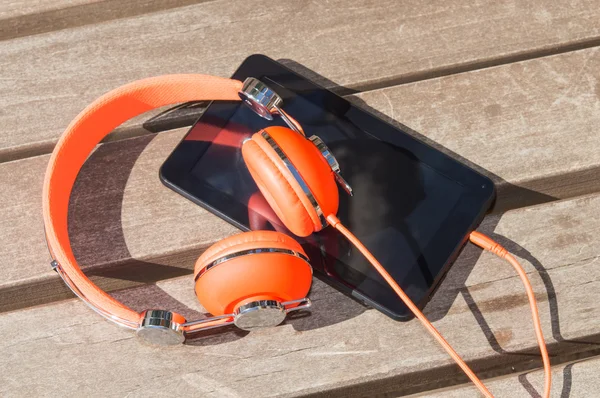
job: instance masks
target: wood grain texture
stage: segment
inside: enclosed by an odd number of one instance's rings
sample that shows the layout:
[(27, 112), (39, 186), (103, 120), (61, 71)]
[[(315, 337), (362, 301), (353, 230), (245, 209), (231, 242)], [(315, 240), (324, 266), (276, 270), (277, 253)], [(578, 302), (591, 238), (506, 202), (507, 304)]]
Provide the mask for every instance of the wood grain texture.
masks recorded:
[[(446, 147), (469, 163), (473, 162), (497, 183), (499, 192), (497, 208), (503, 209), (539, 203), (599, 190), (598, 166), (600, 158), (596, 136), (600, 126), (600, 98), (595, 92), (596, 73), (600, 68), (600, 53), (596, 48), (583, 51), (515, 64), (362, 94), (354, 99), (363, 107), (365, 101), (385, 118), (384, 112), (428, 134), (423, 137), (439, 148)], [(194, 259), (208, 245), (235, 232), (234, 228), (163, 187), (157, 177), (158, 168), (184, 134), (185, 128), (177, 131), (104, 145), (90, 160), (82, 174), (71, 204), (71, 234), (76, 253), (93, 277), (103, 288), (114, 290), (189, 273)], [(41, 184), (48, 156), (43, 156), (0, 164), (0, 185), (14, 188), (0, 191), (0, 224), (7, 238), (0, 248), (1, 258), (10, 258), (13, 266), (0, 275), (0, 312), (70, 297), (69, 292), (49, 268), (41, 215)], [(587, 60), (587, 64), (578, 76), (572, 69)], [(147, 277), (133, 276), (135, 269), (144, 269)], [(551, 74), (560, 84), (544, 79)], [(510, 90), (513, 85), (522, 90)]]
[(0, 3), (0, 41), (76, 27), (145, 14), (187, 5), (205, 2), (211, 0), (135, 0), (131, 1), (111, 0), (56, 0), (31, 3), (32, 1), (20, 0)]
[[(553, 389), (551, 397), (556, 398), (592, 398), (597, 396), (600, 389), (600, 376), (598, 372), (600, 368), (600, 358), (590, 359), (572, 362), (553, 367)], [(540, 390), (533, 387), (543, 385), (543, 372), (540, 370), (513, 375), (488, 381), (487, 385), (496, 396), (503, 397), (515, 396), (515, 391), (524, 391), (518, 396), (527, 396), (536, 397), (541, 396)], [(470, 387), (465, 386), (409, 396), (412, 398), (468, 398), (481, 396)]]
[[(274, 58), (293, 59), (342, 86), (361, 90), (495, 64), (594, 44), (600, 37), (598, 1), (575, 0), (566, 4), (538, 0), (534, 2), (480, 0), (460, 6), (440, 2), (402, 1), (356, 1), (350, 8), (345, 1), (311, 2), (305, 1), (268, 3), (223, 0), (211, 2), (102, 23), (6, 41), (0, 47), (1, 72), (0, 87), (0, 159), (5, 161), (50, 151), (60, 132), (84, 105), (108, 90), (135, 79), (165, 73), (194, 72), (229, 76), (248, 54), (263, 52)], [(336, 85), (321, 78), (316, 79), (330, 87)]]
[(76, 6), (94, 3), (104, 1), (102, 0), (48, 0), (41, 2), (33, 2), (29, 0), (5, 0), (0, 3), (0, 20), (34, 14)]
[[(598, 2), (573, 1), (568, 5), (480, 0), (462, 7), (416, 2), (365, 2), (348, 7), (338, 1), (266, 4), (220, 1), (180, 8), (203, 0), (143, 1), (54, 0), (36, 8), (16, 10), (21, 1), (0, 4), (0, 144), (0, 212), (1, 255), (9, 264), (0, 275), (0, 312), (63, 299), (71, 295), (49, 268), (41, 220), (41, 182), (48, 156), (60, 131), (85, 103), (114, 86), (147, 75), (176, 72), (200, 72), (228, 75), (247, 54), (263, 51), (274, 57), (294, 59), (347, 87), (316, 78), (343, 93), (430, 78), (599, 44)], [(132, 335), (109, 324), (75, 300), (1, 313), (0, 395), (141, 396), (163, 392), (221, 397), (321, 395), (351, 397), (377, 393), (397, 396), (464, 383), (464, 378), (415, 322), (399, 324), (351, 300), (317, 280), (310, 294), (316, 305), (312, 315), (299, 314), (281, 327), (249, 334), (232, 331), (210, 334), (170, 351), (142, 345)], [(498, 184), (500, 195), (496, 211), (600, 191), (597, 132), (600, 122), (600, 50), (585, 50), (368, 92), (351, 99), (422, 132), (445, 150), (476, 164)], [(76, 253), (95, 282), (134, 308), (167, 307), (190, 317), (202, 316), (189, 275), (194, 259), (209, 245), (237, 230), (159, 185), (156, 169), (184, 133), (184, 129), (156, 136), (146, 136), (101, 146), (84, 169), (71, 201), (70, 226)], [(598, 242), (600, 195), (591, 195), (488, 217), (481, 228), (524, 259), (539, 301), (546, 335), (556, 363), (600, 354)], [(506, 264), (471, 247), (464, 252), (425, 312), (482, 376), (497, 376), (539, 367), (525, 298), (518, 280)], [(555, 396), (597, 396), (599, 359), (555, 367)], [(500, 396), (533, 395), (542, 382), (539, 371), (490, 381), (491, 389)], [(425, 396), (478, 396), (472, 387), (464, 385)], [(114, 136), (113, 140), (146, 134), (135, 120)], [(288, 16), (300, 22), (267, 28), (275, 16)]]
[(390, 121), (398, 120), (424, 135), (431, 144), (450, 153), (456, 154), (494, 180), (500, 191), (497, 212), (520, 205), (573, 196), (600, 190), (600, 152), (598, 134), (600, 127), (600, 47), (462, 74), (363, 93), (357, 96)]
[[(90, 158), (82, 170), (72, 195), (69, 218), (73, 249), (80, 262), (100, 285), (111, 290), (189, 273), (197, 256), (212, 243), (236, 232), (235, 228), (162, 186), (158, 178), (158, 168), (185, 132), (181, 130), (166, 134), (138, 138), (103, 145)], [(1, 211), (8, 216), (0, 222), (4, 243), (0, 248), (2, 254), (11, 256), (12, 265), (1, 274), (0, 308), (6, 310), (68, 296), (68, 290), (61, 286), (56, 274), (49, 267), (50, 258), (45, 244), (41, 208), (41, 188), (48, 155), (1, 164), (6, 174), (0, 175), (0, 186), (12, 188), (0, 190), (0, 203), (6, 204)], [(116, 264), (120, 264), (118, 277), (116, 281), (111, 270)], [(153, 263), (145, 262), (150, 257)]]
[[(465, 379), (442, 351), (425, 333), (417, 322), (397, 323), (374, 310), (367, 309), (317, 280), (309, 296), (315, 300), (312, 314), (291, 319), (283, 326), (247, 334), (231, 330), (202, 337), (185, 346), (169, 349), (148, 347), (136, 340), (133, 334), (108, 323), (79, 302), (74, 300), (1, 314), (0, 323), (4, 338), (0, 342), (0, 371), (5, 381), (0, 387), (3, 396), (37, 395), (41, 393), (64, 396), (101, 394), (105, 396), (144, 396), (159, 388), (172, 394), (189, 394), (220, 397), (297, 396), (327, 391), (330, 396), (350, 397), (371, 394), (405, 395), (463, 383)], [(480, 230), (493, 236), (521, 258), (530, 278), (538, 299), (544, 332), (554, 361), (558, 363), (597, 354), (600, 347), (600, 310), (596, 302), (600, 294), (600, 249), (595, 244), (600, 223), (600, 194), (513, 211), (486, 219)], [(518, 278), (509, 266), (492, 255), (469, 246), (459, 258), (433, 300), (426, 308), (426, 314), (481, 376), (498, 376), (540, 367), (525, 294)], [(118, 298), (138, 310), (149, 307), (169, 308), (195, 318), (204, 312), (195, 300), (191, 276), (185, 276), (115, 293)], [(517, 386), (512, 396), (525, 395), (526, 390)], [(530, 383), (539, 388), (539, 380), (532, 378)]]

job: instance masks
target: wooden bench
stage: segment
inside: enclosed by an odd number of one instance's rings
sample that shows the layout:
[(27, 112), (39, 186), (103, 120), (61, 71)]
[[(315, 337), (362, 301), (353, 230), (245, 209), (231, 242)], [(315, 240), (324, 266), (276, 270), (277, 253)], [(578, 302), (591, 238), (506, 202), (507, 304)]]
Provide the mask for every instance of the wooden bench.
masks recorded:
[[(41, 215), (41, 184), (50, 151), (65, 126), (86, 104), (105, 91), (134, 79), (165, 73), (192, 72), (229, 76), (247, 55), (260, 52), (276, 58), (395, 124), (401, 121), (423, 139), (494, 178), (499, 194), (493, 213), (480, 226), (523, 260), (538, 297), (543, 326), (555, 367), (555, 396), (594, 396), (600, 385), (597, 375), (600, 347), (600, 283), (598, 233), (600, 226), (600, 25), (600, 3), (580, 1), (563, 5), (541, 1), (507, 3), (481, 0), (465, 6), (392, 1), (251, 3), (239, 1), (53, 0), (40, 5), (18, 0), (0, 6), (0, 232), (4, 272), (0, 273), (1, 395), (104, 396), (193, 394), (197, 396), (362, 396), (366, 395), (477, 396), (474, 388), (416, 322), (397, 323), (315, 279), (310, 296), (315, 303), (311, 315), (290, 320), (280, 327), (248, 334), (233, 330), (208, 334), (184, 346), (168, 349), (144, 346), (131, 334), (105, 321), (76, 300), (50, 268)], [(148, 117), (126, 123), (88, 159), (71, 197), (70, 227), (75, 253), (94, 282), (134, 308), (165, 307), (192, 317), (203, 312), (194, 295), (190, 274), (195, 258), (213, 242), (235, 233), (236, 229), (160, 185), (157, 168), (185, 133), (185, 127), (156, 134), (166, 124), (144, 124)], [(535, 396), (541, 385), (540, 364), (523, 289), (509, 265), (473, 247), (466, 247), (425, 312), (498, 396)], [(175, 112), (166, 126), (186, 124), (187, 115)]]

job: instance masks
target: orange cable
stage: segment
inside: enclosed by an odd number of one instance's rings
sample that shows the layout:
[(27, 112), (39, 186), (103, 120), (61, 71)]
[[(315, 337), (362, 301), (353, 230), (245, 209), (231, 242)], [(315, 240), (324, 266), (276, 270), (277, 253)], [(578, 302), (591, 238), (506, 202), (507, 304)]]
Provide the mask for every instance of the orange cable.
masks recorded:
[(515, 257), (510, 254), (507, 250), (487, 236), (481, 233), (475, 231), (471, 233), (469, 238), (472, 243), (494, 254), (503, 259), (507, 260), (513, 267), (518, 274), (525, 288), (528, 298), (536, 336), (543, 362), (545, 376), (544, 393), (544, 398), (550, 397), (551, 383), (551, 366), (548, 352), (542, 330), (541, 322), (533, 289), (524, 269)]
[[(348, 229), (344, 227), (335, 215), (330, 215), (326, 218), (330, 224), (347, 238), (365, 257), (396, 293), (431, 335), (445, 350), (475, 385), (484, 396), (494, 398), (491, 393), (460, 356), (444, 338), (400, 287), (397, 283), (369, 251)], [(534, 321), (534, 325), (543, 360), (546, 378), (544, 398), (549, 397), (551, 382), (550, 363), (543, 336), (533, 290), (523, 269), (516, 259), (498, 244), (482, 234), (474, 232), (470, 235), (471, 242), (505, 259), (511, 263), (523, 281), (527, 292)]]
[(494, 398), (491, 393), (479, 379), (459, 355), (444, 338), (400, 287), (391, 276), (368, 250), (348, 229), (343, 226), (335, 215), (330, 215), (326, 218), (330, 224), (344, 235), (365, 257), (392, 288), (410, 310), (421, 322), (427, 330), (438, 342), (446, 351), (481, 392), (485, 396), (489, 398)]

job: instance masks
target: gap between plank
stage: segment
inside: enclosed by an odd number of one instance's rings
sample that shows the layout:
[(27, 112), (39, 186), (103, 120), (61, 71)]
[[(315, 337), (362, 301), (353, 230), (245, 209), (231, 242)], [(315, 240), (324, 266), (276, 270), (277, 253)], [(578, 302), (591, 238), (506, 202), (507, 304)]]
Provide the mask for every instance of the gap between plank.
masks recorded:
[(554, 47), (554, 46), (545, 47), (499, 57), (493, 57), (489, 59), (442, 67), (406, 75), (384, 79), (377, 81), (360, 84), (339, 90), (336, 94), (345, 95), (361, 92), (370, 91), (386, 88), (392, 86), (400, 85), (427, 80), (479, 70), (486, 69), (498, 66), (540, 58), (547, 57), (582, 50), (600, 46), (600, 37), (594, 37)]
[(133, 1), (111, 0), (107, 0), (99, 2), (79, 5), (8, 18), (0, 21), (0, 41), (7, 40), (87, 25), (146, 14), (194, 4), (210, 2), (216, 0), (137, 0)]
[[(425, 370), (384, 379), (374, 380), (327, 390), (327, 396), (331, 398), (341, 397), (348, 398), (375, 395), (380, 396), (403, 396), (435, 391), (468, 384), (469, 380), (456, 365), (450, 364), (430, 370)], [(518, 377), (519, 373), (529, 372), (543, 369), (537, 350), (512, 351), (500, 357), (489, 357), (476, 360), (468, 361), (469, 365), (485, 383), (494, 378), (507, 377)], [(558, 353), (551, 358), (553, 366), (564, 364), (600, 356), (600, 335), (596, 334), (580, 339), (569, 340), (548, 345), (549, 350)], [(306, 398), (323, 396), (321, 391), (306, 391), (302, 396)], [(515, 357), (521, 357), (521, 362), (514, 362)], [(575, 348), (571, 352), (570, 348)]]
[[(426, 71), (362, 83), (346, 87), (334, 85), (330, 90), (341, 96), (347, 96), (411, 83), (419, 81), (423, 81), (485, 69), (503, 65), (562, 54), (596, 47), (600, 47), (600, 36), (556, 47), (551, 47), (485, 60), (438, 68)], [(135, 125), (119, 128), (112, 133), (106, 141), (116, 141), (145, 135), (176, 128), (191, 126), (204, 110), (206, 103), (200, 103), (190, 107), (178, 108), (170, 115), (163, 115), (160, 119), (152, 118), (142, 125)], [(54, 141), (32, 143), (10, 148), (0, 148), (0, 164), (17, 160), (51, 153), (55, 145)], [(215, 0), (172, 0), (181, 3), (206, 2)], [(301, 65), (295, 64), (301, 69)], [(2, 31), (0, 27), (0, 35)]]
[[(129, 258), (122, 261), (115, 261), (101, 265), (94, 266), (91, 271), (84, 270), (90, 279), (105, 292), (112, 292), (152, 284), (164, 280), (192, 274), (194, 261), (210, 245), (204, 245), (146, 258)], [(495, 206), (488, 216), (503, 213), (509, 210), (533, 206), (560, 200), (571, 200), (576, 197), (600, 192), (600, 167), (550, 178), (554, 180), (569, 181), (570, 185), (562, 188), (564, 197), (558, 198), (540, 194), (535, 191), (504, 182), (497, 186), (500, 205)], [(0, 313), (8, 312), (56, 302), (74, 297), (60, 278), (52, 274), (44, 274), (28, 281), (22, 281), (15, 285), (0, 286)], [(549, 179), (530, 182), (527, 186), (534, 187), (539, 184), (551, 184)], [(173, 264), (191, 264), (188, 269)], [(136, 277), (123, 278), (127, 274), (136, 275)], [(572, 184), (576, 180), (580, 180), (580, 184)]]

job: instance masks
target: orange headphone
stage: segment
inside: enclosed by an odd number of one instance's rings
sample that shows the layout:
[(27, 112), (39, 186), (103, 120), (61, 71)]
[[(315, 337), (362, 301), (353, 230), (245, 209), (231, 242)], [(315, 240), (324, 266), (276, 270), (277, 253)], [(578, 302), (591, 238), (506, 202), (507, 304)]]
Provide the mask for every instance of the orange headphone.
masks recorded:
[[(214, 317), (189, 322), (182, 315), (162, 310), (147, 310), (140, 314), (119, 302), (93, 284), (83, 273), (75, 260), (68, 237), (67, 218), (70, 194), (77, 175), (87, 157), (100, 141), (121, 123), (151, 109), (183, 102), (203, 100), (242, 100), (263, 117), (271, 120), (274, 114), (280, 116), (291, 128), (273, 126), (259, 131), (242, 143), (242, 154), (246, 165), (264, 197), (277, 216), (293, 234), (304, 237), (331, 225), (346, 237), (370, 262), (431, 334), (458, 364), (486, 397), (492, 395), (383, 267), (357, 238), (340, 223), (336, 216), (338, 208), (338, 192), (336, 181), (351, 195), (351, 189), (341, 176), (337, 162), (323, 142), (316, 136), (306, 138), (300, 125), (280, 108), (281, 98), (258, 80), (249, 77), (245, 82), (203, 75), (168, 75), (136, 81), (109, 92), (92, 103), (71, 122), (54, 149), (45, 176), (43, 192), (43, 210), (47, 241), (53, 259), (52, 266), (76, 295), (97, 312), (117, 324), (137, 331), (138, 336), (154, 343), (177, 344), (185, 341), (185, 335), (195, 331), (232, 324), (246, 330), (276, 325), (282, 322), (288, 312), (311, 306), (307, 296), (312, 280), (312, 270), (305, 252), (295, 240), (281, 232), (257, 231), (242, 233), (220, 241), (205, 251), (196, 263), (194, 273), (196, 294), (201, 303)], [(472, 233), (471, 241), (505, 258), (513, 264), (526, 285), (546, 374), (546, 397), (550, 389), (549, 363), (532, 289), (518, 262), (497, 244), (481, 234)]]

